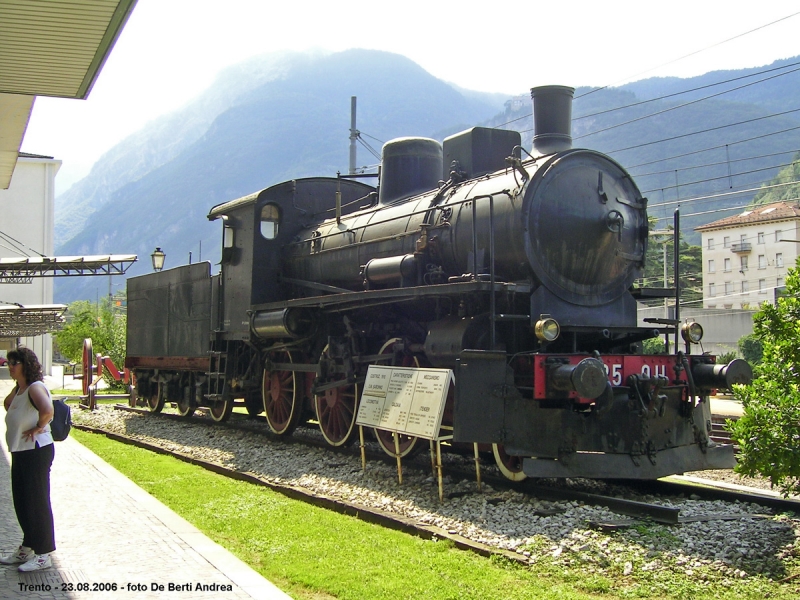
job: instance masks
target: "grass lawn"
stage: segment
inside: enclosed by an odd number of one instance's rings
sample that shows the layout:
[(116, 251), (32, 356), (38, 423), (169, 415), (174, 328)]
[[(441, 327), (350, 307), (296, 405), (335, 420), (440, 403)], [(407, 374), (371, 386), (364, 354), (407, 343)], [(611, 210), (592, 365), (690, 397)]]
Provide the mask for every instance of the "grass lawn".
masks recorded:
[(229, 479), (175, 459), (113, 441), (102, 436), (74, 430), (74, 437), (183, 517), (295, 598), (321, 600), (331, 598), (367, 600), (391, 598), (450, 599), (507, 599), (672, 598), (730, 600), (771, 598), (782, 600), (797, 597), (798, 583), (781, 584), (754, 576), (742, 581), (710, 581), (671, 573), (610, 577), (587, 573), (576, 559), (575, 568), (566, 571), (548, 564), (546, 558), (529, 567), (499, 558), (486, 558), (454, 548), (448, 541), (425, 540), (293, 500), (265, 488)]

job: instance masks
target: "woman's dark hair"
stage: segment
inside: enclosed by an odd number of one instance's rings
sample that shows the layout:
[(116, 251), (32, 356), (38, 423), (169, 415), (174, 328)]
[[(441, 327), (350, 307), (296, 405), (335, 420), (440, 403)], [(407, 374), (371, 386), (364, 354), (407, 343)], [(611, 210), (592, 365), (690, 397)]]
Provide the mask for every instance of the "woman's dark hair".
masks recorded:
[(18, 361), (22, 366), (23, 373), (27, 384), (29, 385), (35, 381), (42, 381), (43, 377), (41, 365), (35, 353), (30, 349), (23, 347), (18, 348), (7, 353), (7, 359)]

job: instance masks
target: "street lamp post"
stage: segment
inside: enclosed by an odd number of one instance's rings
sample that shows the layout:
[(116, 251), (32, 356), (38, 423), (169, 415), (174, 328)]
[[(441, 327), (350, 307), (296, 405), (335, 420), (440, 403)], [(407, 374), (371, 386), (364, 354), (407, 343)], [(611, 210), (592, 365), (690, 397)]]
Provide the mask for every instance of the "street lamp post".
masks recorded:
[(165, 254), (160, 247), (157, 247), (153, 253), (151, 254), (152, 264), (154, 271), (158, 272), (162, 270), (164, 265), (165, 259)]

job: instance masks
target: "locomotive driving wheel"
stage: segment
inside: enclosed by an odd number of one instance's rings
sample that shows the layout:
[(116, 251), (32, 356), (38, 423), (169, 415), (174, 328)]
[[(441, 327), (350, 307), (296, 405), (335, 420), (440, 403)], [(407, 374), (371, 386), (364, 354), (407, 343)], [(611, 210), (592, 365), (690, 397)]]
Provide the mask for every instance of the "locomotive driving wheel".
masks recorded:
[(502, 444), (492, 444), (492, 450), (495, 460), (497, 466), (503, 475), (509, 480), (517, 482), (525, 480), (528, 476), (522, 471), (523, 457), (519, 456), (513, 456), (506, 453)]
[[(322, 435), (331, 446), (344, 446), (353, 440), (356, 426), (358, 395), (358, 386), (353, 383), (345, 383), (338, 386), (329, 388), (314, 396), (314, 408)], [(333, 383), (344, 380), (346, 376), (340, 373), (334, 373), (321, 383)], [(330, 359), (329, 346), (326, 346), (321, 355), (321, 362)]]
[[(421, 438), (404, 434), (398, 434), (399, 439), (398, 441), (400, 457), (403, 458), (417, 453), (423, 446), (423, 441)], [(393, 457), (395, 456), (395, 449), (394, 436), (393, 432), (381, 429), (373, 429), (377, 441), (379, 445), (385, 453)], [(390, 364), (405, 367), (420, 367), (419, 360), (415, 356), (405, 353), (399, 361), (392, 360)], [(396, 343), (402, 340), (399, 338), (393, 338), (386, 342), (379, 351), (379, 354), (388, 354), (393, 353), (393, 348)]]
[(294, 363), (294, 357), (289, 351), (276, 351), (269, 354), (262, 378), (262, 399), (268, 425), (273, 432), (279, 435), (290, 435), (297, 425), (302, 411), (302, 394), (299, 389), (298, 375), (294, 371), (270, 368), (270, 364)]

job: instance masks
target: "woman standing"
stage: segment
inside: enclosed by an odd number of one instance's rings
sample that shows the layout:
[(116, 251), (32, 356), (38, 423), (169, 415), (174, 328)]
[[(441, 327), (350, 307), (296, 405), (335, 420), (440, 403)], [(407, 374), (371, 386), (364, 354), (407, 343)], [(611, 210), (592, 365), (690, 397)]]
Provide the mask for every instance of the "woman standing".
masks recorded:
[(12, 457), (11, 472), (12, 493), (16, 515), (23, 533), (23, 540), (16, 552), (0, 557), (0, 564), (20, 564), (19, 571), (33, 571), (50, 568), (52, 564), (50, 555), (55, 549), (54, 525), (50, 500), (50, 471), (54, 455), (54, 447), (49, 424), (53, 417), (53, 406), (49, 391), (43, 383), (41, 366), (34, 352), (26, 348), (18, 348), (7, 353), (9, 373), (17, 384), (4, 401), (6, 412), (6, 439)]

